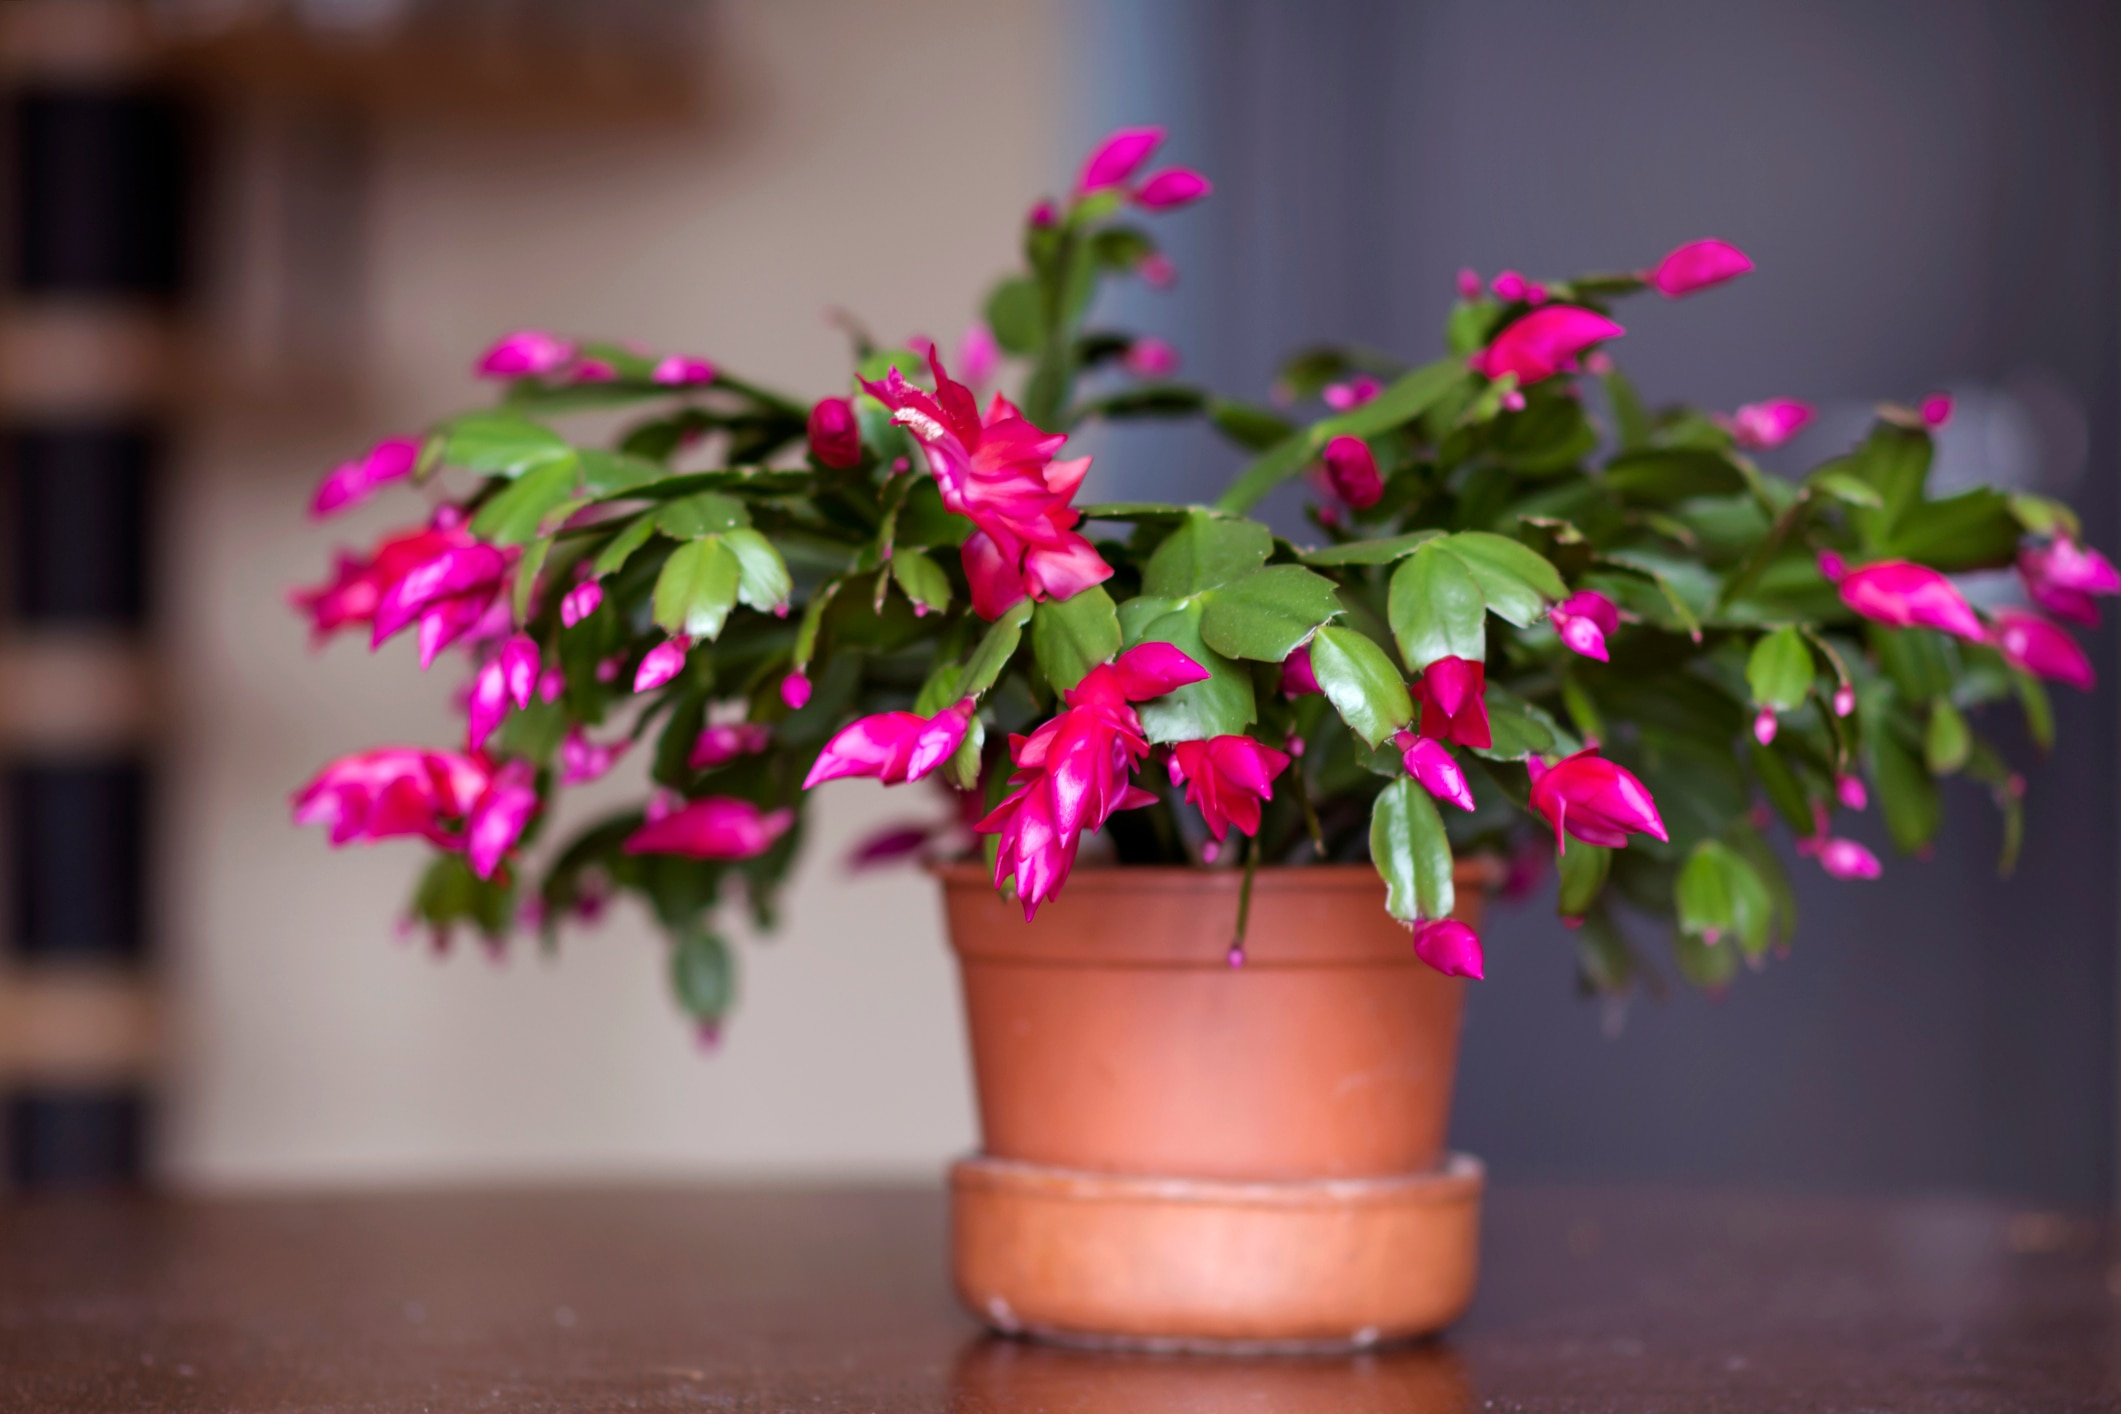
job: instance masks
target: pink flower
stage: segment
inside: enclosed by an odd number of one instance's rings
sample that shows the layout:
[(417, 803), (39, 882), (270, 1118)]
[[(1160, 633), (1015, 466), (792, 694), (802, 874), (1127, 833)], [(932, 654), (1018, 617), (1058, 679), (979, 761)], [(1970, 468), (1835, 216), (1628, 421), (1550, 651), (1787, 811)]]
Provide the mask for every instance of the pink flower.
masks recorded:
[(1199, 809), (1214, 839), (1222, 842), (1232, 824), (1245, 835), (1257, 836), (1263, 803), (1272, 798), (1271, 781), (1286, 768), (1292, 758), (1243, 734), (1226, 734), (1209, 739), (1180, 742), (1173, 745), (1168, 767), (1172, 785), (1185, 785), (1185, 799)]
[(636, 694), (660, 688), (675, 678), (684, 668), (692, 641), (689, 636), (677, 635), (666, 640), (645, 654), (637, 669), (632, 690)]
[(1950, 580), (1936, 570), (1906, 561), (1884, 561), (1842, 573), (1838, 587), (1844, 604), (1865, 618), (1895, 627), (1927, 627), (1979, 643), (1988, 637), (1977, 615)]
[(1376, 379), (1367, 375), (1360, 375), (1346, 382), (1329, 384), (1321, 392), (1327, 406), (1337, 412), (1349, 411), (1372, 400), (1382, 392), (1383, 385)]
[(601, 358), (585, 357), (576, 362), (568, 371), (567, 381), (574, 384), (607, 383), (617, 381), (619, 376), (617, 368), (609, 361)]
[(529, 763), (518, 760), (507, 762), (495, 775), (491, 785), (470, 812), (466, 827), (466, 857), (474, 873), (481, 879), (490, 879), (520, 838), (540, 803), (535, 787), (535, 770)]
[(1064, 434), (1044, 434), (998, 393), (982, 421), (969, 389), (950, 379), (932, 349), (928, 361), (938, 389), (933, 396), (907, 383), (895, 367), (882, 383), (864, 383), (865, 388), (894, 411), (894, 418), (921, 443), (946, 508), (973, 521), (977, 529), (960, 550), (976, 613), (991, 621), (1028, 595), (1038, 600), (1063, 600), (1110, 577), (1113, 570), (1074, 528), (1081, 517), (1070, 503), (1089, 465), (1089, 457), (1055, 463), (1052, 456), (1067, 441)]
[(1520, 273), (1514, 270), (1506, 270), (1497, 274), (1489, 283), (1489, 289), (1496, 299), (1506, 302), (1522, 301), (1526, 298), (1529, 288), (1528, 283)]
[(629, 748), (632, 742), (623, 738), (609, 744), (597, 744), (577, 725), (571, 727), (561, 743), (562, 784), (583, 784), (595, 781), (608, 773)]
[(772, 729), (763, 723), (741, 722), (705, 727), (699, 735), (688, 757), (688, 766), (695, 770), (709, 769), (746, 755), (758, 754), (771, 746)]
[(1609, 661), (1606, 637), (1617, 631), (1619, 624), (1618, 608), (1606, 596), (1594, 590), (1580, 591), (1550, 610), (1549, 617), (1564, 644), (1578, 654), (1601, 662)]
[(1112, 133), (1089, 154), (1077, 182), (1077, 195), (1086, 195), (1115, 186), (1122, 186), (1142, 167), (1165, 136), (1164, 128), (1154, 126), (1119, 130)]
[(504, 644), (498, 659), (503, 671), (509, 697), (519, 709), (528, 707), (535, 692), (540, 674), (541, 654), (537, 644), (525, 634), (517, 633)]
[(420, 438), (398, 437), (377, 442), (361, 460), (342, 464), (329, 473), (317, 487), (310, 509), (311, 518), (321, 520), (365, 501), (384, 485), (409, 475), (417, 463), (422, 445)]
[(1291, 651), (1283, 662), (1280, 684), (1281, 691), (1290, 698), (1308, 694), (1320, 694), (1322, 690), (1315, 677), (1311, 659), (1310, 645), (1306, 643)]
[(372, 647), (377, 647), (417, 620), (420, 662), (425, 669), (441, 651), (476, 626), (496, 602), (508, 571), (509, 559), (501, 550), (481, 542), (451, 544), (410, 568), (383, 592), (375, 608), (372, 626)]
[(448, 849), (462, 848), (462, 835), (450, 825), (462, 821), (488, 789), (494, 773), (483, 758), (408, 747), (385, 747), (341, 758), (330, 763), (293, 798), (293, 818), (297, 824), (324, 824), (332, 845), (417, 835)]
[(812, 683), (802, 671), (798, 670), (785, 675), (778, 691), (785, 705), (792, 711), (799, 711), (809, 702), (812, 692)]
[(1040, 199), (1027, 213), (1026, 222), (1029, 226), (1040, 229), (1052, 228), (1058, 221), (1058, 211), (1051, 199)]
[(547, 332), (538, 330), (523, 330), (503, 337), (486, 352), (477, 365), (477, 373), (484, 377), (513, 378), (547, 375), (569, 364), (576, 355), (574, 343)]
[(1323, 454), (1323, 464), (1327, 478), (1335, 494), (1353, 509), (1360, 510), (1375, 505), (1383, 496), (1383, 482), (1371, 449), (1363, 439), (1349, 435), (1339, 435), (1330, 440)]
[(592, 578), (583, 581), (568, 591), (561, 601), (560, 615), (563, 626), (570, 628), (575, 626), (592, 615), (602, 603), (604, 595), (599, 581)]
[(1176, 372), (1180, 361), (1177, 350), (1169, 343), (1159, 338), (1145, 337), (1134, 340), (1121, 357), (1122, 367), (1129, 373), (1140, 378), (1165, 378)]
[(1742, 251), (1726, 242), (1711, 239), (1692, 242), (1679, 247), (1668, 254), (1643, 278), (1668, 298), (1678, 298), (1731, 280), (1752, 270), (1753, 262)]
[(1609, 318), (1578, 306), (1561, 304), (1539, 307), (1503, 329), (1471, 362), (1472, 368), (1493, 380), (1514, 373), (1520, 386), (1530, 385), (1565, 371), (1575, 371), (1581, 356), (1595, 344), (1625, 334), (1624, 328)]
[(289, 602), (311, 619), (314, 637), (320, 643), (342, 628), (371, 623), (385, 594), (413, 569), (430, 561), (446, 550), (474, 544), (471, 534), (457, 526), (436, 526), (417, 530), (396, 532), (383, 538), (367, 558), (339, 552), (332, 579), (324, 584), (293, 590)]
[(1526, 767), (1531, 778), (1530, 806), (1554, 828), (1558, 850), (1565, 852), (1565, 835), (1572, 835), (1588, 844), (1606, 847), (1624, 847), (1629, 832), (1643, 832), (1661, 841), (1669, 838), (1652, 797), (1636, 776), (1624, 768), (1596, 754), (1598, 748), (1590, 746), (1549, 767), (1539, 755), (1528, 758)]
[(1735, 444), (1741, 447), (1753, 449), (1770, 449), (1781, 446), (1812, 420), (1815, 412), (1810, 405), (1795, 399), (1780, 398), (1740, 406), (1727, 420)]
[(1771, 745), (1778, 734), (1779, 720), (1774, 709), (1768, 706), (1763, 706), (1758, 709), (1752, 724), (1752, 732), (1757, 742), (1764, 747)]
[(980, 387), (988, 383), (1000, 368), (1002, 351), (990, 327), (981, 320), (970, 325), (959, 342), (957, 359), (965, 381), (969, 386)]
[(1882, 873), (1882, 866), (1876, 855), (1864, 845), (1850, 839), (1830, 838), (1819, 842), (1816, 852), (1822, 868), (1832, 876), (1841, 879), (1875, 879)]
[(1062, 696), (1066, 708), (1027, 737), (1011, 736), (1011, 792), (974, 830), (1000, 836), (995, 877), (997, 889), (1012, 876), (1028, 922), (1040, 903), (1056, 894), (1071, 870), (1083, 832), (1099, 829), (1114, 811), (1154, 802), (1154, 795), (1128, 783), (1132, 771), (1150, 750), (1131, 702), (1147, 700), (1208, 676), (1206, 670), (1168, 643), (1145, 643), (1094, 669)]
[(1198, 172), (1187, 168), (1171, 168), (1149, 175), (1132, 194), (1135, 204), (1147, 210), (1160, 211), (1176, 209), (1212, 195), (1212, 185), (1207, 178)]
[(1929, 428), (1942, 428), (1950, 421), (1954, 408), (1953, 397), (1948, 393), (1936, 393), (1925, 398), (1918, 409), (1921, 419)]
[(1413, 686), (1413, 696), (1420, 713), (1420, 733), (1424, 736), (1477, 748), (1490, 748), (1492, 739), (1485, 700), (1485, 664), (1454, 656), (1432, 661)]
[(2097, 625), (2099, 613), (2093, 597), (2121, 593), (2121, 574), (2099, 550), (2083, 548), (2068, 536), (2057, 536), (2043, 545), (2029, 546), (2020, 551), (2017, 563), (2025, 589), (2036, 605), (2052, 614), (2079, 624)]
[(876, 778), (888, 786), (921, 779), (945, 763), (958, 748), (966, 735), (975, 703), (968, 697), (928, 718), (904, 710), (863, 717), (835, 734), (817, 757), (803, 783), (804, 790), (834, 779), (858, 776)]
[(828, 397), (815, 404), (808, 418), (807, 433), (811, 452), (822, 465), (839, 470), (852, 469), (861, 461), (861, 435), (858, 421), (849, 398)]
[(1413, 927), (1413, 944), (1418, 958), (1446, 976), (1484, 979), (1484, 958), (1480, 938), (1473, 929), (1454, 919), (1420, 921)]
[(765, 852), (793, 823), (793, 811), (784, 808), (765, 813), (749, 800), (727, 797), (710, 797), (692, 802), (648, 822), (625, 841), (623, 851), (628, 854), (672, 854), (702, 860), (737, 860), (755, 857)]
[(475, 676), (466, 700), (467, 722), (466, 748), (474, 752), (480, 751), (506, 716), (508, 709), (508, 694), (504, 670), (500, 660), (494, 659), (483, 665)]
[(703, 358), (673, 354), (663, 358), (655, 365), (651, 377), (657, 385), (684, 387), (711, 384), (717, 376), (717, 367), (710, 361)]
[(1404, 768), (1431, 796), (1448, 801), (1467, 811), (1475, 810), (1475, 802), (1463, 770), (1446, 746), (1433, 738), (1419, 735), (1410, 730), (1401, 730), (1394, 738), (1395, 744), (1402, 750)]
[(1995, 624), (1990, 641), (2012, 666), (2042, 678), (2057, 681), (2088, 691), (2094, 687), (2094, 671), (2084, 651), (2066, 631), (2037, 615), (2015, 610), (1999, 610), (1995, 615)]
[(1837, 797), (1843, 806), (1852, 810), (1861, 811), (1867, 808), (1868, 796), (1865, 784), (1861, 777), (1853, 774), (1841, 774), (1836, 777), (1835, 786)]
[(1483, 292), (1483, 283), (1477, 271), (1470, 267), (1463, 267), (1457, 272), (1456, 285), (1458, 296), (1461, 301), (1470, 303), (1480, 299)]
[(1136, 272), (1147, 286), (1160, 290), (1167, 290), (1175, 285), (1177, 277), (1176, 267), (1170, 259), (1160, 253), (1155, 253), (1143, 258), (1136, 267)]

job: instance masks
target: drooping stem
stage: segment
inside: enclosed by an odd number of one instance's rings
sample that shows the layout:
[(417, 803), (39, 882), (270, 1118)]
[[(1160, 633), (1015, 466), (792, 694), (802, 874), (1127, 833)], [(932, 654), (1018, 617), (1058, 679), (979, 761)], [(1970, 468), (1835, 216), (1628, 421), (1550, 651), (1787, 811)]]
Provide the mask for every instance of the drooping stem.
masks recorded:
[(1242, 966), (1244, 961), (1244, 945), (1248, 927), (1250, 903), (1259, 853), (1256, 842), (1249, 837), (1240, 836), (1240, 849), (1244, 857), (1235, 936), (1229, 952), (1229, 962), (1233, 968)]

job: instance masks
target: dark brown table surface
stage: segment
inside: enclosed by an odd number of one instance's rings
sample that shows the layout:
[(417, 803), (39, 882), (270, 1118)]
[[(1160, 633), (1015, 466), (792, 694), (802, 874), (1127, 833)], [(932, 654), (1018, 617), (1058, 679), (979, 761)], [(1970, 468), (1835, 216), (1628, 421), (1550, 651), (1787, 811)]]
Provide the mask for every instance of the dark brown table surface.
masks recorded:
[(2111, 1228), (2096, 1220), (1964, 1202), (1887, 1202), (1633, 1190), (1504, 1190), (1490, 1197), (1482, 1293), (1471, 1316), (1444, 1341), (1343, 1359), (1218, 1360), (1058, 1350), (988, 1338), (954, 1307), (945, 1278), (943, 1198), (929, 1190), (651, 1189), (566, 1193), (508, 1191), (245, 1201), (47, 1200), (0, 1206), (0, 1407), (9, 1410), (432, 1410), (992, 1411), (1854, 1410), (2121, 1409), (2121, 1270)]

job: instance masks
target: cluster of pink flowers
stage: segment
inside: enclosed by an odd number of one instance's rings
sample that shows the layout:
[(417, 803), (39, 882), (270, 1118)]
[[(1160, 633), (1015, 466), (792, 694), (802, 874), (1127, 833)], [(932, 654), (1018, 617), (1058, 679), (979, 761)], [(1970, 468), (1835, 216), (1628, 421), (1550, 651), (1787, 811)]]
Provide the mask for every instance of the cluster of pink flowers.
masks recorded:
[(863, 387), (885, 405), (922, 446), (946, 507), (970, 519), (978, 529), (962, 546), (961, 556), (976, 613), (993, 620), (1024, 598), (1063, 600), (1110, 577), (1112, 569), (1074, 528), (1080, 518), (1070, 502), (1091, 462), (1088, 457), (1056, 462), (1054, 456), (1068, 438), (1035, 428), (1007, 399), (996, 393), (983, 419), (969, 389), (951, 379), (931, 349), (928, 362), (937, 389), (931, 394), (907, 382), (894, 367), (883, 382), (865, 382)]
[[(1888, 560), (1850, 570), (1839, 555), (1827, 551), (1818, 558), (1822, 575), (1837, 585), (1842, 601), (1859, 616), (1895, 627), (1925, 627), (1995, 648), (2009, 664), (2033, 675), (2088, 690), (2094, 685), (2094, 671), (2081, 647), (2061, 628), (2041, 616), (2020, 610), (1998, 610), (1987, 624), (1945, 574), (1908, 561)], [(2052, 611), (2057, 602), (2096, 623), (2095, 595), (2121, 592), (2121, 578), (2104, 556), (2061, 538), (2021, 553), (2020, 568), (2030, 595)], [(2058, 562), (2066, 566), (2069, 583), (2058, 587), (2048, 576)]]
[[(498, 379), (547, 378), (574, 383), (612, 382), (619, 378), (619, 371), (610, 360), (585, 353), (576, 342), (543, 330), (529, 329), (507, 334), (490, 347), (475, 366), (479, 376)], [(674, 353), (657, 359), (649, 373), (649, 382), (672, 388), (700, 387), (713, 383), (718, 373), (714, 364), (707, 359)]]
[(1172, 210), (1203, 198), (1212, 192), (1212, 185), (1201, 173), (1185, 167), (1166, 168), (1135, 179), (1164, 139), (1166, 131), (1159, 126), (1117, 130), (1088, 155), (1075, 186), (1077, 198), (1112, 190), (1122, 191), (1131, 202), (1147, 210)]
[(505, 617), (489, 621), (512, 563), (512, 554), (478, 541), (462, 524), (461, 512), (446, 506), (427, 528), (388, 534), (367, 557), (340, 553), (331, 581), (292, 592), (291, 603), (308, 617), (319, 642), (348, 627), (369, 625), (375, 647), (417, 622), (421, 666), (430, 666), (440, 652), (475, 629), (506, 630)]
[(326, 825), (332, 845), (410, 836), (424, 838), (444, 849), (464, 852), (478, 877), (491, 878), (524, 831), (539, 802), (528, 763), (508, 762), (497, 769), (484, 757), (405, 747), (384, 747), (346, 757), (330, 764), (294, 797), (295, 822)]

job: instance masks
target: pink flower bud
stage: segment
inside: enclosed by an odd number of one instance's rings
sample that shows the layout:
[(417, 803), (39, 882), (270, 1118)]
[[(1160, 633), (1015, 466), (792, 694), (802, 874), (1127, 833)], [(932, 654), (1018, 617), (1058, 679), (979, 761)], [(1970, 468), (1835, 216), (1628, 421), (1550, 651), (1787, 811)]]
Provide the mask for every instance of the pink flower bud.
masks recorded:
[(839, 470), (852, 469), (861, 461), (861, 436), (859, 424), (850, 400), (838, 397), (828, 397), (816, 403), (808, 418), (808, 439), (811, 452), (822, 465)]
[(575, 364), (569, 372), (568, 381), (577, 384), (604, 383), (617, 381), (618, 375), (616, 367), (606, 360), (598, 358), (584, 358)]
[(691, 643), (689, 636), (679, 635), (668, 639), (649, 651), (644, 657), (636, 673), (632, 689), (636, 694), (659, 688), (674, 679), (683, 670)]
[(1489, 283), (1489, 289), (1496, 299), (1507, 302), (1521, 301), (1526, 297), (1528, 287), (1524, 277), (1516, 270), (1506, 270), (1497, 274)]
[(1148, 177), (1133, 194), (1134, 202), (1145, 209), (1159, 211), (1176, 209), (1212, 195), (1212, 184), (1201, 174), (1190, 169), (1174, 168), (1161, 171)]
[(478, 374), (485, 377), (508, 378), (547, 375), (567, 365), (575, 356), (575, 347), (572, 342), (541, 330), (523, 330), (503, 337), (484, 354), (477, 366)]
[(1701, 240), (1679, 246), (1643, 277), (1668, 298), (1676, 298), (1724, 283), (1752, 270), (1754, 262), (1735, 246), (1719, 240)]
[(1846, 718), (1854, 712), (1856, 704), (1856, 695), (1852, 684), (1843, 683), (1836, 687), (1832, 701), (1832, 707), (1835, 715), (1840, 718)]
[(467, 749), (472, 752), (480, 752), (508, 713), (508, 694), (505, 671), (500, 661), (496, 659), (482, 666), (474, 678), (466, 699), (467, 730), (466, 737)]
[(1841, 879), (1876, 879), (1882, 872), (1882, 866), (1876, 855), (1865, 846), (1853, 840), (1836, 838), (1826, 840), (1818, 850), (1818, 859), (1823, 869), (1832, 876)]
[(1867, 789), (1861, 777), (1853, 774), (1837, 775), (1835, 786), (1837, 797), (1846, 808), (1857, 811), (1867, 809), (1868, 799)]
[(1395, 743), (1402, 751), (1404, 768), (1431, 796), (1454, 804), (1467, 811), (1475, 810), (1475, 802), (1463, 770), (1446, 746), (1432, 738), (1418, 735), (1409, 729), (1396, 733)]
[[(1977, 615), (1950, 580), (1936, 570), (1907, 561), (1884, 561), (1844, 572), (1837, 580), (1842, 601), (1860, 616), (1895, 627), (1924, 627), (1936, 629), (1977, 643), (1989, 637)], [(1822, 555), (1822, 573), (1828, 572)]]
[(966, 384), (976, 387), (985, 385), (999, 369), (1002, 354), (997, 340), (987, 324), (980, 320), (969, 326), (959, 343), (957, 359), (959, 375)]
[(1931, 428), (1941, 428), (1948, 424), (1953, 414), (1954, 404), (1952, 396), (1948, 393), (1937, 393), (1924, 398), (1919, 410), (1922, 421)]
[(1305, 643), (1294, 650), (1283, 660), (1280, 687), (1284, 695), (1292, 698), (1307, 694), (1318, 694), (1322, 691), (1313, 671), (1309, 644)]
[(1360, 510), (1376, 504), (1383, 495), (1383, 482), (1373, 455), (1367, 443), (1360, 438), (1348, 435), (1333, 437), (1326, 447), (1323, 460), (1326, 473), (1336, 494), (1352, 508)]
[(1794, 399), (1781, 398), (1740, 406), (1729, 418), (1728, 423), (1735, 445), (1751, 449), (1771, 449), (1783, 445), (1813, 418), (1814, 412), (1810, 405)]
[(1475, 370), (1494, 380), (1513, 373), (1522, 387), (1576, 368), (1582, 356), (1597, 343), (1624, 335), (1624, 328), (1605, 316), (1573, 305), (1546, 305), (1534, 310), (1507, 326), (1470, 362)]
[(1163, 128), (1153, 126), (1117, 130), (1104, 139), (1088, 156), (1078, 179), (1077, 194), (1084, 195), (1126, 183), (1147, 160), (1166, 135)]
[(2001, 610), (1995, 615), (1996, 623), (1989, 640), (2010, 665), (2039, 677), (2090, 691), (2095, 683), (2094, 671), (2084, 651), (2066, 631), (2036, 615), (2016, 610)]
[(1463, 267), (1457, 272), (1456, 285), (1458, 296), (1461, 301), (1470, 303), (1480, 299), (1483, 292), (1483, 283), (1477, 271), (1470, 267)]
[(780, 685), (780, 695), (785, 705), (791, 710), (801, 710), (811, 698), (812, 684), (805, 674), (797, 670), (784, 677)]
[(1058, 213), (1054, 203), (1049, 199), (1041, 199), (1031, 208), (1026, 217), (1027, 225), (1039, 229), (1051, 228), (1058, 222)]
[(1522, 392), (1515, 389), (1511, 389), (1503, 394), (1499, 401), (1499, 405), (1502, 410), (1512, 412), (1522, 411), (1526, 405), (1526, 397)]
[(654, 368), (651, 380), (661, 386), (693, 386), (711, 384), (717, 375), (716, 365), (703, 358), (680, 355), (670, 355), (659, 361)]
[(1168, 258), (1159, 252), (1143, 258), (1136, 268), (1136, 272), (1145, 283), (1154, 289), (1167, 290), (1175, 285), (1177, 278), (1177, 266)]
[(1470, 927), (1453, 919), (1417, 922), (1414, 926), (1413, 942), (1416, 955), (1441, 974), (1452, 977), (1468, 977), (1478, 980), (1484, 978), (1484, 959), (1480, 938)]
[(1360, 375), (1347, 381), (1327, 385), (1322, 391), (1322, 397), (1328, 407), (1337, 412), (1346, 412), (1372, 401), (1382, 392), (1382, 384), (1376, 379), (1367, 375)]
[(1764, 747), (1772, 744), (1777, 734), (1779, 725), (1777, 716), (1773, 708), (1763, 705), (1757, 712), (1752, 725), (1753, 735), (1760, 745)]
[(1577, 654), (1600, 661), (1609, 661), (1606, 637), (1620, 626), (1618, 608), (1605, 596), (1593, 589), (1579, 592), (1550, 610), (1549, 616), (1564, 644)]
[(600, 582), (594, 578), (585, 580), (570, 590), (561, 600), (560, 613), (563, 626), (572, 628), (593, 614), (602, 603), (603, 593)]
[(518, 709), (527, 708), (531, 703), (539, 675), (541, 655), (537, 644), (526, 635), (519, 633), (512, 636), (503, 647), (498, 660), (505, 678), (508, 695)]
[(1180, 360), (1176, 349), (1166, 341), (1153, 337), (1143, 337), (1133, 341), (1122, 356), (1121, 365), (1132, 375), (1142, 378), (1167, 378), (1177, 370)]

